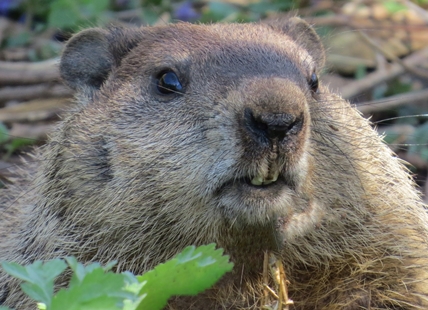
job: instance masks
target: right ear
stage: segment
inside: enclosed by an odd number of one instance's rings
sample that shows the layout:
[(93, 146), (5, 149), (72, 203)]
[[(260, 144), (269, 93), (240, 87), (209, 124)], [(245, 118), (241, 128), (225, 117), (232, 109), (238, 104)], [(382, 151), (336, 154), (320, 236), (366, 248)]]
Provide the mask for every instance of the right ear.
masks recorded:
[(308, 23), (301, 19), (297, 17), (292, 17), (285, 20), (267, 21), (266, 23), (275, 29), (279, 31), (284, 33), (292, 38), (300, 45), (307, 50), (314, 60), (318, 68), (322, 68), (325, 63), (325, 54), (323, 46), (321, 40), (315, 31)]
[(99, 89), (108, 77), (112, 70), (120, 64), (122, 58), (134, 47), (138, 44), (139, 40), (138, 32), (133, 29), (127, 29), (119, 27), (112, 27), (105, 29), (95, 28), (84, 30), (73, 36), (68, 42), (62, 55), (60, 65), (60, 74), (64, 81), (73, 89), (79, 92), (92, 92)]

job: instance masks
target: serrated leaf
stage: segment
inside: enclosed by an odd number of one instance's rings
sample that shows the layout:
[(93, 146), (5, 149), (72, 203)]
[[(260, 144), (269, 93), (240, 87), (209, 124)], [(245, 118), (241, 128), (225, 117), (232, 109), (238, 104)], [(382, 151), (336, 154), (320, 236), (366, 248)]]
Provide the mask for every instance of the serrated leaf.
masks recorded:
[(103, 265), (103, 270), (106, 272), (111, 270), (117, 263), (117, 261), (112, 261), (108, 263), (104, 266)]
[(80, 263), (78, 263), (75, 257), (66, 257), (65, 259), (69, 265), (73, 272), (73, 275), (70, 281), (69, 287), (70, 286), (71, 287), (80, 284), (88, 273), (90, 273), (96, 269), (101, 268), (105, 270), (99, 263), (92, 263), (86, 266)]
[(73, 257), (66, 257), (65, 259), (72, 270), (73, 272), (72, 276), (69, 283), (69, 287), (72, 287), (78, 285), (84, 278), (86, 274), (86, 273), (85, 269), (83, 265), (77, 262), (77, 260)]
[[(109, 309), (113, 310), (117, 309), (121, 309), (121, 304), (125, 298), (131, 298), (134, 296), (123, 289), (125, 282), (126, 276), (122, 274), (116, 274), (112, 272), (105, 272), (103, 268), (97, 264), (92, 264), (84, 268), (83, 277), (80, 281), (76, 280), (74, 284), (67, 289), (61, 289), (53, 298), (50, 310), (80, 310)], [(78, 265), (74, 265), (75, 270), (80, 269)]]
[(52, 299), (54, 282), (55, 278), (64, 271), (67, 266), (61, 259), (55, 259), (44, 263), (41, 261), (36, 261), (33, 263), (24, 267), (18, 264), (3, 262), (2, 266), (6, 272), (15, 277), (24, 281), (25, 281), (21, 286), (22, 290), (28, 295), (36, 301), (44, 303), (49, 307)]
[(128, 271), (124, 271), (126, 272), (122, 272), (122, 274), (125, 278), (125, 281), (127, 285), (130, 285), (136, 283), (138, 284), (139, 282), (134, 274)]
[(61, 259), (54, 259), (44, 263), (41, 267), (41, 269), (43, 273), (44, 278), (48, 281), (52, 281), (64, 271), (67, 267), (66, 263)]
[(143, 294), (139, 296), (138, 295), (138, 294), (147, 283), (147, 281), (139, 282), (137, 280), (137, 283), (133, 283), (126, 286), (124, 290), (131, 292), (134, 296), (134, 298), (130, 299), (128, 299), (124, 301), (123, 310), (136, 310), (139, 305), (142, 301), (147, 295), (148, 294)]
[(27, 283), (29, 282), (21, 284), (21, 286), (22, 290), (30, 297), (35, 300), (43, 303), (47, 305), (50, 305), (53, 293), (53, 284), (51, 285), (44, 283), (37, 284), (29, 283)]
[(12, 276), (24, 281), (32, 282), (32, 278), (28, 275), (26, 268), (16, 263), (4, 262), (2, 262), (1, 265), (5, 272)]
[(115, 298), (106, 296), (100, 296), (90, 300), (86, 302), (81, 302), (74, 300), (68, 300), (69, 304), (56, 306), (51, 308), (53, 310), (110, 310), (122, 310), (122, 307)]
[(135, 309), (139, 310), (148, 309), (154, 310), (163, 308), (171, 296), (178, 295), (195, 295), (207, 289), (217, 282), (224, 274), (233, 268), (233, 264), (229, 262), (229, 256), (223, 256), (223, 249), (215, 249), (215, 244), (197, 247), (191, 246), (186, 248), (174, 258), (167, 262), (159, 265), (152, 270), (137, 278), (141, 283), (147, 280), (147, 284), (143, 286), (139, 293), (139, 297), (146, 295)]

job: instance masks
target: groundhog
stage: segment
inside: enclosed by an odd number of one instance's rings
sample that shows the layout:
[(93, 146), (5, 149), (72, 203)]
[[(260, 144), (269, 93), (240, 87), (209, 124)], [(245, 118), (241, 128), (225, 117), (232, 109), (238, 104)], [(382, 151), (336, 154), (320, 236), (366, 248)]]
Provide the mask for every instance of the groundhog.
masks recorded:
[[(230, 256), (235, 268), (212, 288), (195, 297), (174, 297), (169, 302), (167, 309), (258, 309), (262, 307), (264, 254), (270, 252), (281, 258), (287, 276), (289, 297), (295, 302), (289, 309), (428, 309), (428, 216), (422, 201), (406, 168), (353, 106), (318, 81), (325, 57), (320, 39), (307, 23), (296, 17), (287, 20), (264, 23), (195, 25), (185, 23), (131, 29), (115, 26), (85, 30), (72, 37), (66, 46), (60, 64), (61, 77), (76, 93), (77, 105), (61, 123), (45, 147), (37, 150), (34, 159), (11, 186), (1, 191), (0, 260), (24, 263), (73, 255), (81, 262), (107, 262), (117, 260), (117, 271), (127, 270), (140, 274), (171, 258), (187, 246), (215, 243)], [(33, 309), (35, 305), (22, 295), (17, 281), (0, 272), (0, 303), (18, 309)]]

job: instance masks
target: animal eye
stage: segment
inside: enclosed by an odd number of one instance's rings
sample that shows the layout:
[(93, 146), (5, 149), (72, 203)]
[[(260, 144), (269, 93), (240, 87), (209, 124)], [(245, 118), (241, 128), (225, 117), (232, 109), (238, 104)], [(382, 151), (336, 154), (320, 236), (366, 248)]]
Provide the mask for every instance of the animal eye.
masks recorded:
[(318, 93), (318, 88), (319, 84), (317, 75), (315, 74), (317, 73), (313, 73), (308, 81), (308, 83), (310, 88), (313, 93)]
[(183, 91), (183, 87), (177, 75), (172, 71), (165, 71), (167, 72), (162, 72), (158, 77), (156, 86), (159, 93), (164, 95), (168, 95), (176, 93), (182, 93)]

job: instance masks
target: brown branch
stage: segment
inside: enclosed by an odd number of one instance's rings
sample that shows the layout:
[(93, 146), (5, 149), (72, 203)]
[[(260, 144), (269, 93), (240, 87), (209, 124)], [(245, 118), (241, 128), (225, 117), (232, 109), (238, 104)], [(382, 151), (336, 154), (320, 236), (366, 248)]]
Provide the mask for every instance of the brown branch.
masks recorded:
[(16, 85), (35, 84), (39, 83), (48, 82), (59, 79), (58, 59), (51, 59), (46, 61), (36, 62), (8, 62), (0, 61), (0, 85)]
[(360, 30), (356, 30), (360, 37), (373, 48), (383, 55), (386, 59), (392, 60), (394, 62), (399, 64), (410, 73), (424, 79), (428, 79), (428, 72), (418, 69), (420, 68), (410, 66), (408, 65), (402, 60), (396, 56), (392, 53), (383, 48), (378, 44), (371, 39), (367, 34)]
[(424, 90), (409, 92), (410, 93), (401, 94), (385, 98), (379, 100), (375, 100), (357, 104), (357, 108), (363, 113), (366, 114), (393, 109), (407, 104), (411, 104), (413, 105), (428, 102), (428, 89), (422, 89)]
[(344, 27), (348, 27), (354, 29), (365, 29), (363, 30), (372, 29), (386, 29), (390, 30), (397, 29), (410, 31), (413, 30), (422, 31), (426, 31), (427, 25), (423, 24), (407, 24), (390, 22), (386, 23), (381, 23), (375, 20), (365, 19), (366, 24), (361, 24), (361, 18), (342, 14), (337, 14), (328, 16), (304, 17), (303, 19), (316, 27), (323, 26)]
[(49, 131), (50, 133), (55, 126), (55, 123), (38, 123), (28, 124), (18, 123), (14, 123), (9, 132), (10, 138), (18, 138), (16, 137), (37, 141), (45, 140), (47, 138)]
[(0, 121), (7, 123), (29, 121), (36, 121), (45, 120), (50, 118), (65, 110), (69, 104), (70, 100), (67, 98), (52, 98), (50, 99), (46, 99), (34, 100), (20, 104), (0, 109)]
[(5, 102), (11, 100), (25, 101), (40, 98), (63, 97), (71, 97), (73, 93), (72, 90), (62, 85), (58, 84), (45, 83), (45, 84), (22, 86), (6, 87), (0, 88), (0, 102)]
[[(396, 77), (405, 72), (405, 68), (401, 65), (397, 63), (390, 65), (386, 70), (379, 71), (369, 74), (363, 79), (350, 83), (341, 89), (340, 94), (341, 92), (342, 97), (348, 99), (364, 92), (372, 88), (381, 83), (392, 79)], [(412, 67), (418, 65), (419, 67), (421, 63), (426, 62), (428, 55), (428, 47), (419, 51), (415, 52), (404, 59), (405, 65)]]

